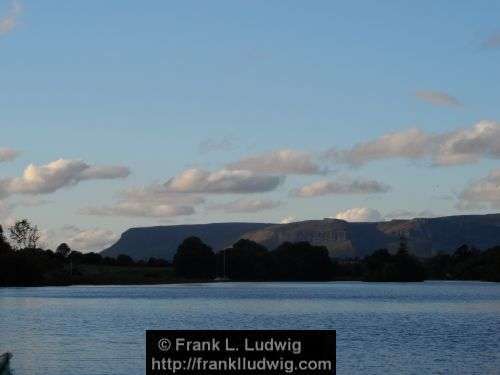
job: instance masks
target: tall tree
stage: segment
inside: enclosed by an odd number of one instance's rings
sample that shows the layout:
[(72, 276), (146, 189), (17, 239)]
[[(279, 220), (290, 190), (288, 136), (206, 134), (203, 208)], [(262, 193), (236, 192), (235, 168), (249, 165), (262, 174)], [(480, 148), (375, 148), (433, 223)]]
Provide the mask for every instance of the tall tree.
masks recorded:
[(56, 253), (64, 258), (68, 257), (71, 252), (71, 249), (67, 243), (62, 243), (57, 247), (56, 252)]
[(196, 237), (188, 237), (179, 246), (173, 261), (174, 270), (177, 276), (188, 278), (201, 278), (199, 279), (213, 278), (215, 273), (215, 255), (211, 248)]
[(23, 249), (27, 248), (32, 249), (37, 248), (40, 237), (40, 233), (36, 225), (32, 225), (28, 219), (17, 220), (9, 229), (10, 235), (11, 240), (14, 242), (17, 249)]

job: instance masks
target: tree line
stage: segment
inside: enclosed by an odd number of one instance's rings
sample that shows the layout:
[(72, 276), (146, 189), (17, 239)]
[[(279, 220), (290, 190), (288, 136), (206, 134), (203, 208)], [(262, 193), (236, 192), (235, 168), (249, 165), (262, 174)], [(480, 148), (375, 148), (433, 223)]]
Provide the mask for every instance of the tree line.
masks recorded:
[(197, 237), (189, 237), (180, 245), (173, 261), (174, 270), (177, 277), (188, 279), (211, 279), (218, 278), (239, 281), (271, 281), (275, 280), (292, 281), (317, 281), (356, 280), (386, 282), (414, 282), (429, 279), (500, 281), (500, 245), (482, 252), (466, 245), (461, 246), (452, 254), (439, 254), (430, 258), (420, 259), (409, 253), (405, 237), (401, 238), (399, 247), (394, 255), (386, 249), (380, 249), (361, 259), (332, 259), (325, 246), (314, 246), (307, 242), (291, 243), (287, 241), (271, 251), (258, 243), (242, 238), (230, 248), (215, 253), (211, 248)]
[[(0, 286), (7, 286), (56, 285), (67, 285), (73, 283), (76, 276), (81, 276), (80, 266), (84, 265), (99, 266), (136, 267), (166, 268), (171, 267), (171, 263), (163, 259), (151, 258), (146, 261), (142, 260), (137, 261), (126, 255), (120, 255), (115, 258), (111, 257), (104, 257), (100, 254), (94, 252), (84, 253), (71, 249), (67, 243), (61, 243), (55, 250), (39, 248), (40, 233), (37, 227), (28, 220), (24, 219), (18, 221), (9, 228), (7, 235), (0, 224)], [(10, 242), (6, 239), (8, 235)]]
[(163, 259), (153, 258), (137, 261), (126, 255), (120, 255), (115, 258), (103, 256), (97, 253), (84, 253), (73, 250), (65, 243), (60, 244), (55, 251), (39, 248), (40, 235), (38, 229), (27, 220), (20, 220), (8, 229), (9, 244), (3, 229), (0, 225), (0, 285), (67, 285), (78, 281), (82, 265), (121, 267), (149, 267), (174, 271), (176, 281), (189, 280), (211, 280), (216, 279), (240, 281), (315, 281), (356, 280), (388, 282), (393, 281), (421, 281), (428, 279), (500, 281), (500, 246), (483, 251), (464, 245), (451, 254), (439, 254), (430, 258), (420, 259), (409, 253), (405, 238), (401, 238), (398, 250), (393, 254), (386, 249), (380, 249), (361, 259), (332, 259), (326, 247), (312, 245), (307, 242), (285, 242), (271, 250), (251, 240), (241, 239), (229, 248), (216, 252), (212, 248), (197, 237), (186, 238), (179, 246), (173, 260), (173, 264)]

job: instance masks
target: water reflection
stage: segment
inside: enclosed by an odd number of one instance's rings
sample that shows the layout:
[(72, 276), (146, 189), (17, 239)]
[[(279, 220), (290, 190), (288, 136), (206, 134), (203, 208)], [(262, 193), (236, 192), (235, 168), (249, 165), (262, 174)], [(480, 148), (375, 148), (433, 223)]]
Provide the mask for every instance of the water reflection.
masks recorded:
[(136, 374), (144, 372), (144, 330), (149, 329), (338, 329), (338, 373), (356, 374), (377, 373), (393, 374), (408, 373), (494, 373), (500, 366), (500, 284), (468, 282), (431, 282), (411, 284), (385, 283), (236, 283), (152, 286), (33, 288), (0, 288), (0, 352), (12, 351), (15, 356), (12, 365), (16, 375), (41, 375)]

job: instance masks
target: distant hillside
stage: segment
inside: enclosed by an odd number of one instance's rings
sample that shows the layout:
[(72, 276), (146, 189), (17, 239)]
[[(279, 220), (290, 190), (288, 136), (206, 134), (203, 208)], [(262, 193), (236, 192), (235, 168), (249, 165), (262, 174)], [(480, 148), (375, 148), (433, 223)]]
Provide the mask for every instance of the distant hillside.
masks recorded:
[(434, 218), (422, 218), (407, 220), (394, 220), (386, 222), (362, 223), (350, 223), (342, 220), (330, 219), (307, 221), (268, 227), (246, 234), (245, 237), (260, 243), (272, 249), (285, 241), (295, 242), (300, 241), (307, 241), (314, 245), (323, 245), (328, 248), (331, 256), (336, 257), (361, 257), (367, 255), (380, 248), (386, 248), (392, 251), (396, 251), (402, 235), (407, 238), (410, 251), (419, 256), (431, 256), (441, 251), (449, 253), (464, 243), (484, 249), (500, 244), (500, 214), (485, 215), (454, 216)]
[(180, 225), (136, 228), (130, 229), (124, 232), (115, 244), (100, 253), (104, 256), (109, 256), (114, 257), (120, 254), (125, 254), (130, 256), (135, 259), (148, 259), (151, 257), (163, 258), (168, 260), (172, 259), (180, 243), (186, 238), (190, 236), (197, 236), (213, 248), (219, 250), (230, 246), (246, 233), (270, 226), (272, 224), (266, 223), (216, 223), (212, 224)]
[(391, 251), (396, 251), (401, 234), (408, 239), (410, 251), (420, 256), (430, 256), (440, 251), (451, 252), (464, 243), (484, 249), (500, 244), (500, 214), (482, 215), (454, 216), (434, 218), (422, 218), (407, 220), (394, 220), (386, 222), (364, 223), (351, 223), (341, 220), (332, 219), (314, 220), (285, 224), (241, 223), (228, 223), (168, 226), (130, 229), (123, 234), (118, 242), (101, 253), (106, 256), (115, 256), (119, 254), (126, 254), (136, 259), (146, 259), (153, 256), (168, 259), (172, 259), (180, 242), (188, 236), (198, 236), (217, 251), (229, 246), (240, 238), (247, 238), (260, 243), (271, 249), (286, 241), (294, 242), (307, 241), (315, 245), (323, 245), (328, 248), (331, 256), (338, 257), (362, 257), (380, 248), (387, 248)]

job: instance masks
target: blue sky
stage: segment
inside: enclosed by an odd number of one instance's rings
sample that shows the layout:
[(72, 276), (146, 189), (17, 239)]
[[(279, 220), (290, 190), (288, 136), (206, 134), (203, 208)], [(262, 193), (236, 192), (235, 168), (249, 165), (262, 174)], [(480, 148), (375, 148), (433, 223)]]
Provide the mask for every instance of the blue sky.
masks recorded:
[[(353, 220), (383, 220), (404, 217), (496, 212), (500, 206), (500, 117), (498, 68), (500, 57), (500, 3), (496, 1), (361, 1), (357, 2), (305, 1), (148, 1), (94, 1), (62, 2), (58, 1), (0, 0), (0, 131), (0, 199), (0, 222), (7, 224), (18, 217), (28, 216), (44, 230), (48, 245), (64, 238), (84, 250), (100, 248), (131, 226), (222, 221), (279, 221), (331, 217)], [(22, 178), (24, 169), (33, 164), (32, 177)], [(195, 176), (182, 173), (196, 168)], [(59, 159), (67, 162), (45, 167)], [(175, 177), (180, 185), (166, 182)]]

